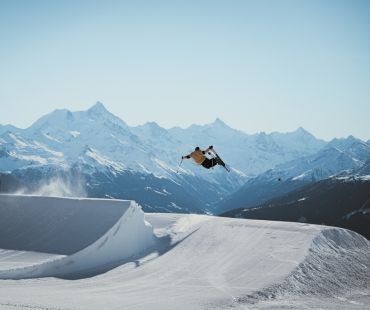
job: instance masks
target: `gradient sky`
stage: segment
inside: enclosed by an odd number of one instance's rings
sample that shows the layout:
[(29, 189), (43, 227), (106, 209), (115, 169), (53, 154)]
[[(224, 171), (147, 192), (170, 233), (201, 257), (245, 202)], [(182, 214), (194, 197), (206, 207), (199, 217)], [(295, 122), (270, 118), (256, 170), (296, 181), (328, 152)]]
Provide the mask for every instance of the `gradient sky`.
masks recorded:
[(132, 125), (153, 121), (164, 127), (211, 123), (217, 116), (231, 126), (249, 133), (279, 131), (291, 131), (302, 126), (318, 137), (326, 139), (354, 135), (365, 140), (370, 139), (370, 1), (341, 0), (277, 1), (184, 1), (36, 1), (0, 0), (0, 124), (11, 124), (24, 128), (41, 116), (57, 108), (66, 108), (73, 111), (87, 109), (99, 100), (113, 113)]

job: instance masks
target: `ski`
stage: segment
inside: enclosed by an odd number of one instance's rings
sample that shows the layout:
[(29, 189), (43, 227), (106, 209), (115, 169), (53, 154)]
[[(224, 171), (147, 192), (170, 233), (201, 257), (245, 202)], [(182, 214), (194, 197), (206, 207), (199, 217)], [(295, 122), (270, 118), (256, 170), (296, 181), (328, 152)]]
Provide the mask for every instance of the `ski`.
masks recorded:
[(219, 162), (221, 166), (223, 166), (226, 170), (226, 171), (230, 172), (230, 170), (226, 165), (225, 163), (213, 148), (212, 148), (209, 150), (213, 152), (212, 153), (215, 155)]

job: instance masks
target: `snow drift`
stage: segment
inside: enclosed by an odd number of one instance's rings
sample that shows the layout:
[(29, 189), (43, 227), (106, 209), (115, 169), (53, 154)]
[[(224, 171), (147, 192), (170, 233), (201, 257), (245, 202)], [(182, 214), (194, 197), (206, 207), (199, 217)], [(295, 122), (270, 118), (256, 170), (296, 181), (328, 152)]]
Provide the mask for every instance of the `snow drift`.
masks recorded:
[[(136, 203), (131, 201), (96, 199), (82, 199), (47, 197), (8, 195), (0, 195), (0, 248), (12, 250), (11, 256), (19, 258), (24, 252), (18, 253), (13, 251), (27, 251), (60, 254), (48, 256), (40, 255), (39, 262), (31, 259), (32, 263), (27, 260), (13, 268), (5, 269), (0, 266), (0, 279), (15, 279), (54, 276), (66, 277), (70, 276), (77, 277), (82, 274), (96, 274), (100, 269), (109, 268), (110, 265), (136, 255), (152, 245), (154, 240), (152, 228), (144, 219), (144, 214)], [(1, 251), (0, 256), (9, 261), (9, 252)]]

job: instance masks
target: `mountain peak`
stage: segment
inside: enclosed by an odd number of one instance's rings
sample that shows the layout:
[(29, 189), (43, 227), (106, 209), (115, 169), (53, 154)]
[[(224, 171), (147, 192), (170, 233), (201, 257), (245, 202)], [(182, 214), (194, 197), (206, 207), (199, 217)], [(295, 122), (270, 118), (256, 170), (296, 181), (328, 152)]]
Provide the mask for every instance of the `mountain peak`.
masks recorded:
[(110, 122), (126, 128), (127, 126), (125, 122), (120, 118), (115, 115), (106, 109), (104, 105), (99, 101), (97, 101), (94, 105), (85, 112), (81, 112), (84, 113), (88, 112), (87, 113), (88, 116), (99, 121), (104, 121), (108, 120)]
[(56, 125), (54, 126), (64, 127), (66, 123), (73, 121), (74, 117), (72, 112), (66, 109), (56, 109), (50, 113), (43, 116), (36, 121), (29, 127), (33, 130), (38, 130), (44, 127), (48, 127), (51, 124)]
[(297, 128), (294, 132), (295, 133), (303, 135), (311, 135), (311, 133), (310, 133), (305, 129), (301, 126)]
[(220, 124), (225, 125), (225, 124), (221, 119), (217, 117), (214, 122), (216, 124)]
[(151, 128), (160, 128), (160, 127), (157, 123), (153, 121), (148, 121), (150, 122), (146, 122), (144, 125)]
[(209, 125), (214, 126), (215, 126), (223, 128), (228, 128), (230, 127), (219, 118), (216, 118), (214, 122)]
[(151, 122), (146, 122), (143, 126), (142, 124), (142, 128), (146, 128), (150, 130), (152, 132), (166, 132), (166, 129), (165, 129), (160, 126), (155, 122), (153, 121), (149, 121)]
[(344, 146), (347, 145), (347, 146), (352, 144), (354, 143), (367, 144), (361, 140), (357, 138), (352, 135), (347, 136), (349, 137), (343, 138), (335, 138), (331, 140), (328, 144), (329, 145), (336, 145), (334, 146), (340, 145)]
[(159, 126), (156, 122), (152, 121), (148, 122), (145, 123), (145, 124), (137, 126), (133, 128), (134, 132), (141, 136), (149, 137), (163, 135), (163, 134), (167, 134), (167, 130)]
[(88, 109), (89, 112), (93, 112), (96, 113), (96, 112), (100, 113), (104, 112), (108, 112), (108, 111), (103, 104), (99, 101), (97, 101), (92, 107)]
[(4, 133), (8, 131), (15, 132), (20, 130), (20, 129), (14, 126), (9, 124), (3, 125), (0, 124), (0, 136), (3, 132)]
[(345, 139), (349, 141), (357, 142), (361, 141), (361, 140), (357, 138), (352, 135), (350, 135)]

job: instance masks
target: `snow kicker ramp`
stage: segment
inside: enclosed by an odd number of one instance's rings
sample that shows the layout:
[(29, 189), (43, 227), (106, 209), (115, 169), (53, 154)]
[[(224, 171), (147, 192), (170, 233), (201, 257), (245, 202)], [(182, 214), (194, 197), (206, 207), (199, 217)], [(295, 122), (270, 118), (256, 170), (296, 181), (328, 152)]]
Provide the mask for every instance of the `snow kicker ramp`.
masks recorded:
[(0, 279), (17, 279), (53, 276), (57, 277), (76, 276), (83, 274), (94, 273), (101, 269), (107, 268), (112, 264), (133, 257), (152, 245), (154, 239), (152, 228), (144, 219), (144, 214), (139, 206), (132, 201), (97, 199), (83, 199), (31, 196), (9, 195), (0, 195), (0, 250)]

